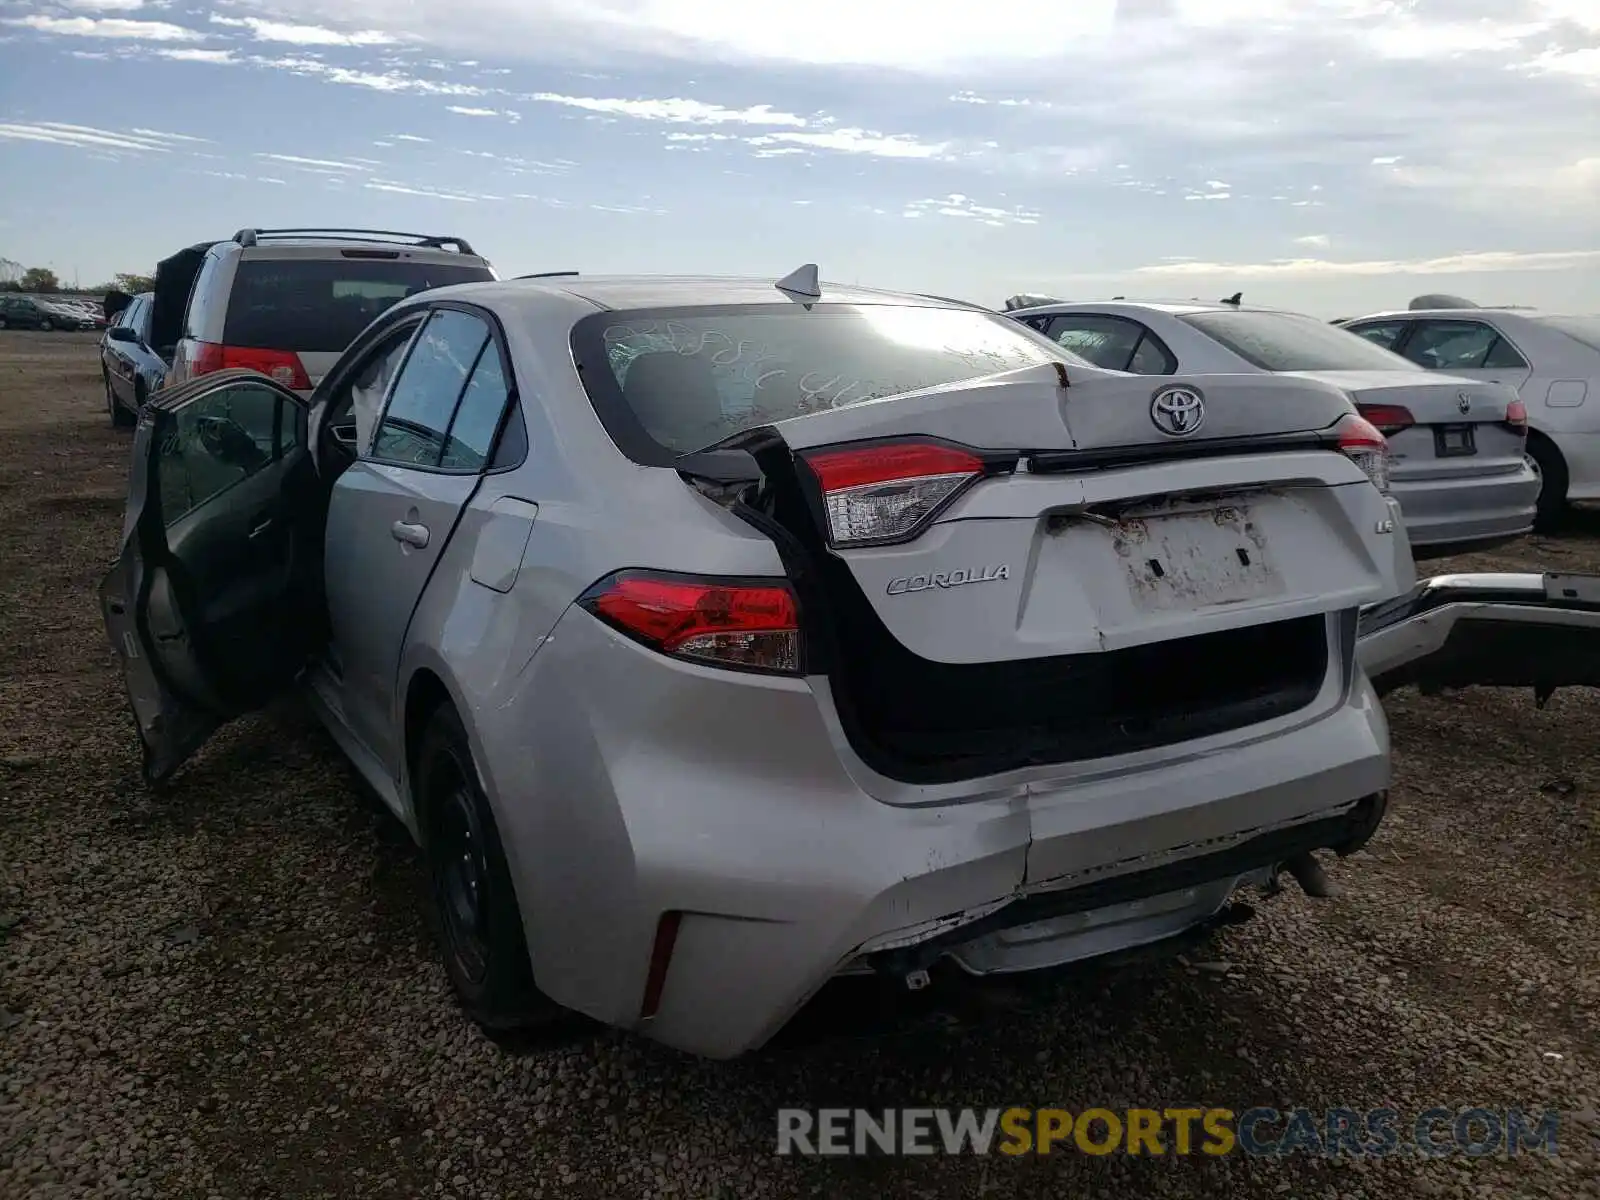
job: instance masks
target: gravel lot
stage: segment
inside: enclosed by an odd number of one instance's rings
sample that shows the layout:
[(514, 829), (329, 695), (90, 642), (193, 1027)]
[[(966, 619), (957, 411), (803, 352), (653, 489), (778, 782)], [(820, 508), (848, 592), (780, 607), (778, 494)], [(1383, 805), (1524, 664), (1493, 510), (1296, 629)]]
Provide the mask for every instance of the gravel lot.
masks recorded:
[[(616, 1033), (585, 1034), (572, 1044), (498, 1048), (473, 1031), (454, 1008), (425, 934), (418, 862), (399, 827), (360, 791), (330, 743), (293, 703), (224, 734), (160, 797), (142, 789), (132, 726), (93, 595), (119, 531), (128, 440), (104, 415), (92, 335), (0, 333), (0, 1196), (868, 1196), (881, 1197), (1212, 1195), (1340, 1200), (1422, 1196), (1600, 1196), (1600, 812), (1600, 705), (1591, 694), (1560, 693), (1542, 713), (1525, 693), (1397, 694), (1390, 703), (1399, 777), (1392, 814), (1371, 848), (1331, 868), (1346, 894), (1321, 903), (1287, 892), (1200, 954), (1204, 969), (1169, 960), (1056, 984), (1050, 1002), (941, 1029), (916, 1021), (889, 1036), (860, 1016), (859, 996), (818, 1007), (804, 1036), (735, 1064), (696, 1062)], [(1396, 1107), (1411, 1115), (1434, 1105), (1562, 1109), (1561, 1157), (1367, 1161), (1089, 1158), (778, 1159), (772, 1153), (780, 1105), (1008, 1105)], [(1549, 565), (1600, 571), (1600, 521), (1589, 518), (1564, 535), (1448, 567)]]

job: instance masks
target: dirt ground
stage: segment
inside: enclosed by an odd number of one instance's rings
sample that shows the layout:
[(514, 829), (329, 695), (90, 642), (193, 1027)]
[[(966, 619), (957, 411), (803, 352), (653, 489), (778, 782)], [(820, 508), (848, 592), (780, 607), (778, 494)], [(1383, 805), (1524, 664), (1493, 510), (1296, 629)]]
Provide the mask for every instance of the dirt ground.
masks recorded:
[[(899, 1197), (1199, 1195), (1345, 1200), (1422, 1196), (1600, 1196), (1596, 1111), (1600, 1106), (1600, 701), (1563, 691), (1541, 712), (1526, 693), (1475, 691), (1429, 699), (1403, 691), (1388, 702), (1398, 775), (1391, 815), (1370, 848), (1330, 867), (1345, 895), (1316, 903), (1294, 892), (1258, 904), (1256, 919), (1223, 935), (1190, 965), (1172, 959), (1062, 981), (1046, 1002), (943, 1029), (924, 1021), (864, 1030), (848, 1004), (805, 1036), (733, 1064), (693, 1061), (616, 1033), (591, 1034), (565, 1045), (497, 1048), (475, 1032), (454, 1008), (425, 932), (417, 860), (398, 826), (361, 792), (329, 741), (293, 701), (225, 733), (160, 796), (140, 785), (135, 735), (94, 596), (120, 527), (129, 438), (106, 418), (92, 335), (0, 333), (0, 1196), (847, 1196)], [(1559, 1155), (1364, 1159), (1110, 1156), (806, 1159), (774, 1156), (778, 1107), (926, 1105), (1399, 1109), (1405, 1122), (1431, 1107), (1560, 1110)], [(1584, 518), (1560, 536), (1429, 569), (1538, 566), (1600, 571), (1600, 520)]]

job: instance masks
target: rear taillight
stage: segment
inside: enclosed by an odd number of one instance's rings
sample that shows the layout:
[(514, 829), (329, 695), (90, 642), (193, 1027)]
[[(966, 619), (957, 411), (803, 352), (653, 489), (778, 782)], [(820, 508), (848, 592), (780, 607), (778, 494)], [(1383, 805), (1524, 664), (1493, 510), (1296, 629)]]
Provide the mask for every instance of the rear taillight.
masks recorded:
[(1525, 404), (1519, 399), (1514, 399), (1508, 403), (1503, 423), (1512, 430), (1526, 434), (1528, 427), (1528, 418)]
[(1382, 494), (1389, 495), (1389, 450), (1386, 438), (1369, 420), (1359, 414), (1349, 414), (1340, 421), (1336, 429), (1338, 449), (1359, 465)]
[(964, 489), (983, 475), (986, 462), (971, 450), (926, 442), (899, 442), (874, 446), (816, 452), (801, 456), (818, 481), (831, 544), (838, 548), (894, 543), (912, 538)]
[(1415, 419), (1409, 410), (1404, 407), (1396, 405), (1359, 404), (1356, 411), (1381, 433), (1387, 436), (1414, 425)]
[(801, 674), (801, 644), (798, 601), (787, 582), (760, 580), (724, 580), (629, 569), (612, 575), (591, 587), (579, 600), (580, 606), (612, 627), (659, 652), (708, 665), (783, 674)]
[(192, 360), (192, 374), (199, 375), (230, 368), (242, 368), (260, 371), (284, 386), (296, 390), (310, 390), (311, 383), (297, 354), (291, 351), (225, 346), (217, 343), (199, 342)]

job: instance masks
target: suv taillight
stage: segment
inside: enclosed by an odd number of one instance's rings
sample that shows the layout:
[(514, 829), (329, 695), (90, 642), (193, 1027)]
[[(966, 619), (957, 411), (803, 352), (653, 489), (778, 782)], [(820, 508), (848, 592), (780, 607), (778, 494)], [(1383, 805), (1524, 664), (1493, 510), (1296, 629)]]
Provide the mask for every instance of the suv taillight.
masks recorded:
[(890, 544), (911, 539), (963, 491), (986, 472), (986, 462), (971, 450), (928, 442), (897, 442), (870, 446), (805, 453), (801, 457), (818, 481), (831, 544), (837, 548)]
[(1352, 459), (1366, 474), (1382, 494), (1388, 495), (1390, 490), (1389, 471), (1389, 449), (1387, 440), (1380, 430), (1363, 416), (1353, 413), (1343, 418), (1336, 427), (1338, 449)]
[(777, 580), (729, 580), (642, 570), (625, 570), (606, 577), (587, 590), (577, 603), (587, 611), (624, 634), (661, 653), (711, 666), (794, 675), (802, 673), (799, 604), (788, 582)]
[(195, 376), (230, 368), (242, 368), (260, 371), (284, 386), (296, 390), (309, 390), (312, 385), (297, 354), (291, 351), (226, 346), (218, 343), (199, 342), (192, 360), (192, 371)]

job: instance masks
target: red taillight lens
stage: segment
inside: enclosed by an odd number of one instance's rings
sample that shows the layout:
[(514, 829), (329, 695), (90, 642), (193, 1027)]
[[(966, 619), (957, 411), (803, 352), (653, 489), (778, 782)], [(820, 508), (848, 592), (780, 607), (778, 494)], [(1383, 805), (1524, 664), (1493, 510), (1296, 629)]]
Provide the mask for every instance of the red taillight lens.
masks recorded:
[(592, 586), (579, 601), (580, 606), (616, 629), (662, 653), (719, 666), (796, 675), (801, 671), (799, 608), (794, 592), (786, 582), (720, 580), (632, 570), (617, 573)]
[(1524, 403), (1519, 398), (1508, 402), (1504, 423), (1508, 426), (1519, 431), (1526, 432), (1528, 425), (1527, 411)]
[(193, 374), (198, 375), (229, 368), (242, 368), (260, 371), (284, 386), (296, 390), (309, 390), (312, 385), (297, 354), (291, 351), (236, 347), (204, 342), (197, 345), (192, 368)]
[(1357, 408), (1360, 415), (1382, 434), (1389, 435), (1416, 424), (1413, 415), (1405, 407), (1394, 405), (1359, 404)]
[(907, 540), (921, 530), (927, 522), (986, 470), (984, 460), (970, 450), (931, 443), (908, 442), (804, 454), (803, 459), (820, 483), (830, 542), (836, 547), (875, 545)]
[(1341, 420), (1337, 428), (1338, 448), (1360, 466), (1380, 492), (1386, 495), (1390, 492), (1388, 443), (1382, 432), (1362, 415), (1350, 414)]

